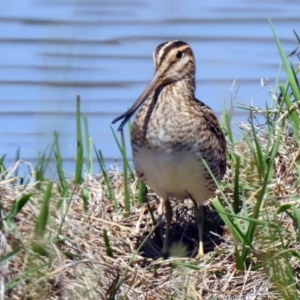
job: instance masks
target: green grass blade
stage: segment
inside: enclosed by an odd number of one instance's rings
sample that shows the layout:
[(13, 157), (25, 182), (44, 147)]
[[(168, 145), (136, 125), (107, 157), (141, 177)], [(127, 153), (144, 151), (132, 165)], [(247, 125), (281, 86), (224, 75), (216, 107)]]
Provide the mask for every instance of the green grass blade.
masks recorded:
[(4, 160), (6, 155), (4, 154), (0, 159), (0, 180), (3, 180), (4, 179), (4, 175), (1, 173), (4, 173), (6, 170), (6, 168), (4, 164)]
[(3, 256), (0, 257), (0, 266), (4, 265), (5, 264), (12, 259), (13, 259), (16, 254), (19, 253), (22, 248), (23, 247), (18, 247), (16, 248)]
[(229, 110), (225, 107), (224, 107), (222, 112), (221, 119), (222, 128), (224, 132), (225, 136), (227, 136), (231, 144), (234, 144), (235, 140), (234, 135), (232, 130), (231, 121), (231, 114)]
[(261, 180), (263, 177), (264, 172), (266, 164), (265, 163), (266, 159), (265, 158), (259, 141), (256, 133), (254, 124), (251, 122), (252, 131), (254, 140), (256, 157), (256, 161), (258, 172), (260, 175)]
[[(283, 50), (280, 42), (276, 34), (272, 23), (270, 19), (269, 20), (269, 21), (274, 37), (280, 56), (288, 79), (289, 85), (292, 91), (293, 96), (296, 101), (300, 101), (300, 89), (298, 81), (294, 71), (290, 65), (288, 60)], [(290, 113), (290, 118), (292, 125), (294, 136), (298, 143), (300, 143), (300, 140), (298, 135), (299, 125), (299, 118), (296, 111), (293, 109)], [(287, 89), (281, 92), (284, 96), (284, 100), (289, 110), (291, 108), (292, 104), (292, 102), (289, 97), (287, 93)], [(283, 87), (281, 87), (282, 91)]]
[(83, 117), (84, 122), (85, 136), (86, 154), (86, 170), (87, 174), (92, 175), (93, 173), (92, 167), (93, 167), (92, 148), (92, 139), (89, 134), (88, 118), (85, 114)]
[(258, 175), (260, 180), (262, 180), (263, 174), (262, 175), (263, 170), (261, 166), (260, 164), (259, 166), (259, 161), (260, 161), (255, 149), (253, 145), (248, 136), (249, 135), (244, 135), (244, 140), (246, 143), (251, 153), (254, 160), (255, 166), (257, 170)]
[(76, 99), (76, 130), (77, 148), (75, 170), (74, 183), (76, 184), (80, 184), (82, 180), (82, 173), (84, 160), (83, 155), (83, 142), (81, 126), (81, 122), (80, 103), (80, 96), (81, 95), (77, 94)]
[[(63, 169), (61, 151), (60, 153), (59, 139), (59, 135), (55, 130), (54, 132), (54, 155), (56, 163), (56, 167), (59, 180), (60, 184), (60, 192), (62, 197), (68, 197), (69, 195), (68, 189), (68, 185)], [(58, 208), (59, 206), (61, 204), (58, 204)]]
[(43, 237), (45, 233), (48, 220), (49, 216), (49, 204), (52, 193), (53, 182), (51, 181), (50, 181), (44, 194), (43, 199), (42, 205), (38, 216), (35, 228), (35, 234), (36, 236), (41, 238)]
[(109, 200), (113, 200), (116, 213), (119, 209), (119, 206), (113, 189), (112, 186), (111, 182), (109, 178), (108, 173), (105, 167), (105, 164), (103, 156), (101, 150), (98, 150), (98, 152), (95, 146), (94, 147), (94, 148), (98, 162), (104, 178), (105, 187), (106, 187), (107, 196)]
[[(39, 153), (38, 157), (38, 161), (37, 164), (35, 168), (35, 172), (36, 180), (40, 182), (40, 183), (46, 180), (46, 172), (49, 167), (51, 159), (53, 154), (54, 148), (54, 144), (53, 142), (49, 152), (47, 155), (47, 150), (42, 153), (44, 154), (40, 155)], [(42, 184), (38, 184), (37, 187), (40, 188)]]
[(84, 211), (86, 212), (88, 211), (89, 201), (89, 190), (85, 188), (82, 188), (82, 195), (84, 206)]
[(138, 199), (137, 201), (138, 205), (142, 205), (144, 201), (145, 196), (148, 192), (147, 188), (145, 184), (142, 180), (139, 180), (138, 183)]
[(73, 187), (70, 197), (67, 202), (67, 206), (65, 210), (64, 214), (61, 220), (59, 228), (57, 232), (57, 239), (59, 239), (59, 237), (58, 237), (61, 233), (63, 226), (64, 223), (68, 212), (72, 201), (75, 190), (78, 190), (78, 185), (75, 184)]
[[(283, 130), (281, 127), (281, 129), (277, 136), (269, 156), (270, 157), (269, 162), (266, 173), (265, 172), (264, 178), (259, 195), (258, 194), (256, 205), (255, 205), (252, 218), (257, 219), (259, 218), (262, 203), (264, 198), (267, 191), (267, 187), (270, 177), (271, 171), (272, 173), (275, 158), (278, 151), (279, 146), (282, 135)], [(249, 225), (246, 235), (247, 238), (251, 244), (254, 238), (255, 230), (257, 224), (254, 222), (250, 222)], [(249, 252), (249, 248), (244, 246), (243, 250), (242, 255), (243, 260), (245, 260)]]
[(235, 222), (234, 219), (236, 218), (245, 219), (241, 217), (234, 214), (231, 214), (226, 212), (223, 206), (218, 199), (213, 199), (212, 203), (227, 227), (228, 229), (233, 235), (235, 239), (238, 243), (246, 244), (247, 246), (252, 247), (251, 243), (247, 238), (247, 236), (243, 233), (241, 228), (238, 222)]
[(300, 92), (299, 87), (294, 76), (294, 74), (291, 68), (287, 58), (283, 50), (280, 42), (276, 34), (272, 23), (269, 17), (269, 21), (273, 34), (279, 53), (281, 57), (282, 62), (292, 90), (295, 99), (300, 100)]
[(29, 193), (22, 196), (22, 197), (14, 201), (9, 213), (8, 214), (4, 219), (8, 221), (12, 221), (12, 219), (16, 217), (16, 216), (22, 209), (30, 199), (33, 194), (34, 193)]
[(109, 238), (107, 232), (107, 230), (105, 229), (103, 229), (103, 234), (105, 245), (107, 255), (113, 258), (114, 258), (112, 247), (111, 247)]
[(123, 168), (123, 173), (124, 191), (124, 204), (125, 210), (128, 214), (130, 211), (130, 206), (131, 208), (130, 199), (130, 195), (128, 177), (128, 171), (127, 173), (128, 167), (127, 169), (128, 163), (126, 153), (126, 147), (123, 129), (122, 129), (120, 133), (121, 134), (122, 150)]
[(239, 194), (240, 189), (239, 187), (239, 183), (240, 165), (240, 158), (236, 156), (235, 174), (234, 181), (234, 186), (233, 199), (234, 197), (233, 205), (233, 209), (235, 214), (237, 214), (239, 210), (240, 195)]
[(298, 130), (299, 126), (299, 118), (295, 110), (294, 108), (293, 110), (293, 104), (291, 99), (289, 95), (288, 96), (288, 91), (286, 87), (284, 85), (280, 85), (279, 90), (280, 88), (281, 93), (283, 96), (284, 103), (285, 103), (287, 107), (290, 111), (288, 115), (288, 120), (289, 118), (292, 129), (294, 138), (299, 142)]
[(297, 39), (299, 44), (300, 44), (300, 39), (295, 30), (293, 30), (294, 33)]
[(300, 211), (298, 207), (294, 206), (293, 205), (293, 209), (294, 219), (296, 224), (295, 225), (297, 229), (298, 241), (299, 243), (300, 241)]
[[(111, 128), (113, 135), (114, 139), (116, 143), (120, 153), (121, 153), (123, 159), (123, 154), (122, 143), (120, 143), (117, 137), (115, 132), (112, 127)], [(127, 170), (129, 170), (131, 178), (132, 178), (133, 181), (135, 178), (134, 172), (132, 170), (127, 159), (126, 158), (126, 162)]]

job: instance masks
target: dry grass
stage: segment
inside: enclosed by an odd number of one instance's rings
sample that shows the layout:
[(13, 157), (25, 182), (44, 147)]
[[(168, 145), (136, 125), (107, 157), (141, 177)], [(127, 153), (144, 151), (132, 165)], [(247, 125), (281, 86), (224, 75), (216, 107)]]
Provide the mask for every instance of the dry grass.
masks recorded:
[[(131, 212), (127, 217), (123, 208), (123, 181), (122, 174), (114, 170), (110, 171), (109, 175), (121, 209), (116, 213), (113, 203), (107, 198), (102, 175), (87, 177), (80, 187), (69, 182), (70, 199), (65, 199), (58, 210), (57, 205), (61, 199), (57, 182), (54, 187), (50, 203), (49, 220), (45, 236), (41, 240), (35, 237), (34, 230), (42, 199), (44, 184), (41, 192), (33, 180), (26, 187), (13, 185), (4, 179), (0, 184), (1, 206), (2, 216), (6, 215), (15, 199), (30, 192), (34, 194), (11, 224), (4, 222), (0, 242), (2, 255), (21, 245), (23, 249), (0, 269), (2, 295), (2, 299), (246, 299), (282, 299), (278, 289), (288, 289), (288, 286), (278, 286), (274, 280), (270, 280), (272, 272), (279, 272), (276, 267), (286, 264), (280, 255), (276, 260), (276, 253), (280, 252), (283, 245), (300, 253), (300, 247), (297, 241), (297, 228), (287, 213), (276, 214), (278, 207), (291, 202), (300, 209), (299, 188), (297, 171), (299, 167), (299, 149), (289, 142), (283, 142), (276, 158), (273, 178), (269, 184), (269, 189), (262, 208), (261, 219), (280, 225), (282, 240), (274, 238), (278, 231), (268, 227), (259, 227), (255, 241), (255, 251), (251, 251), (243, 271), (236, 270), (234, 238), (223, 224), (217, 213), (208, 203), (205, 210), (205, 249), (207, 254), (199, 261), (193, 258), (197, 250), (197, 230), (193, 219), (192, 202), (173, 203), (174, 217), (171, 239), (173, 256), (165, 260), (160, 259), (161, 242), (157, 231), (153, 232), (154, 227), (147, 204), (139, 206), (132, 201)], [(255, 198), (260, 184), (255, 175), (250, 155), (244, 143), (240, 142), (230, 149), (231, 153), (236, 153), (245, 160), (240, 173), (240, 184), (253, 186), (246, 196), (250, 212), (255, 202)], [(232, 199), (233, 167), (230, 161), (223, 190), (229, 199)], [(149, 193), (148, 198), (150, 208), (157, 217), (158, 198), (154, 195)], [(82, 192), (83, 187), (89, 190), (89, 210), (84, 211)], [(108, 256), (104, 238), (104, 230), (106, 229), (114, 257)], [(290, 262), (299, 283), (299, 260), (292, 258)], [(137, 182), (130, 182), (132, 199), (135, 199), (137, 192)], [(36, 251), (34, 245), (39, 245), (42, 251)], [(4, 295), (4, 284), (10, 284)], [(62, 223), (61, 232), (56, 236)], [(221, 199), (221, 194), (215, 196)]]

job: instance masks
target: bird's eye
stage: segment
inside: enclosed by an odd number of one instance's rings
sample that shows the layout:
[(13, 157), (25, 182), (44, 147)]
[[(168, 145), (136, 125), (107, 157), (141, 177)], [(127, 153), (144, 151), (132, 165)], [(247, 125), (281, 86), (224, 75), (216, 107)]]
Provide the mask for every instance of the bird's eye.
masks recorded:
[(181, 59), (184, 55), (185, 54), (181, 51), (177, 51), (176, 56), (176, 58)]

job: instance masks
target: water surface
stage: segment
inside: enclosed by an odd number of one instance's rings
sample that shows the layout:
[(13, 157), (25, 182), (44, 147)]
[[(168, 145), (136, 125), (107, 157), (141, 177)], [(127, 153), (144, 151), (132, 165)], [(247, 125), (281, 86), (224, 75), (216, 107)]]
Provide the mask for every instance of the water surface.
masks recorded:
[[(197, 64), (197, 87), (196, 96), (214, 109), (219, 117), (223, 106), (229, 107), (234, 96), (236, 103), (263, 105), (270, 100), (270, 87), (261, 88), (261, 78), (268, 78), (270, 85), (274, 86), (280, 60), (267, 18), (271, 18), (287, 54), (298, 46), (292, 30), (298, 30), (299, 18), (299, 9), (297, 1), (204, 1), (170, 1), (159, 2), (149, 0), (139, 1), (49, 1), (14, 0), (2, 2), (0, 13), (0, 150), (0, 155), (7, 154), (6, 165), (12, 163), (17, 148), (21, 147), (21, 158), (34, 164), (39, 152), (43, 151), (53, 143), (53, 130), (60, 132), (60, 143), (66, 169), (71, 172), (74, 168), (73, 163), (76, 149), (75, 132), (75, 99), (78, 92), (81, 96), (81, 111), (89, 117), (90, 134), (96, 147), (102, 150), (108, 164), (121, 159), (111, 133), (110, 124), (111, 120), (126, 110), (139, 95), (153, 75), (152, 53), (157, 45), (168, 40), (178, 39), (188, 42), (193, 48)], [(245, 121), (245, 111), (235, 110), (234, 123)]]

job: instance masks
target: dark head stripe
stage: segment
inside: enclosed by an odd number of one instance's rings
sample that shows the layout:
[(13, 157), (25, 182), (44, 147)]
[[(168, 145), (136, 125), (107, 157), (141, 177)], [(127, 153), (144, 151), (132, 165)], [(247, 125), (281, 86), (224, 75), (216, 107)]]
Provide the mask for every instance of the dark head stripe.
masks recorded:
[(172, 42), (168, 42), (161, 44), (156, 48), (155, 53), (156, 61), (159, 66), (165, 58), (172, 49), (177, 48), (184, 46), (188, 46), (188, 44), (184, 42), (180, 41), (170, 41)]

